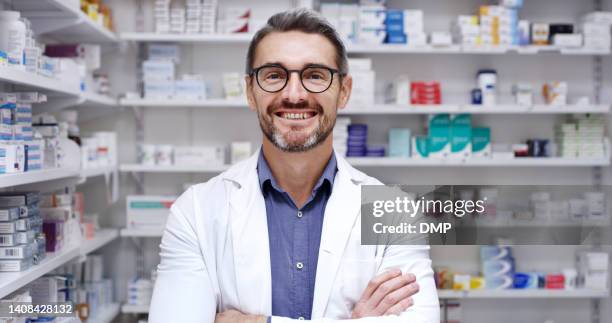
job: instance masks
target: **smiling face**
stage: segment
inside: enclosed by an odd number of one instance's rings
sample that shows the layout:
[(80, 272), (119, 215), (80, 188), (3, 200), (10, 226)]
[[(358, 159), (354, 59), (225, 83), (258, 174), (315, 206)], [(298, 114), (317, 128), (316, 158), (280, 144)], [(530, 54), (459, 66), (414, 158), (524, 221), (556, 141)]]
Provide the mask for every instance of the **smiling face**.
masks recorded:
[[(281, 90), (274, 93), (264, 91), (258, 84), (254, 75), (246, 78), (248, 99), (250, 108), (257, 112), (260, 125), (266, 139), (279, 149), (286, 152), (300, 152), (307, 151), (321, 143), (328, 142), (331, 146), (331, 139), (326, 141), (333, 130), (338, 109), (344, 108), (350, 95), (352, 79), (348, 75), (341, 78), (337, 73), (333, 74), (332, 83), (328, 89), (321, 93), (312, 93), (307, 91), (301, 83), (299, 73), (289, 73), (287, 85)], [(301, 70), (305, 67), (316, 65), (338, 69), (335, 58), (336, 54), (335, 48), (329, 40), (320, 34), (310, 34), (298, 31), (273, 32), (264, 37), (257, 46), (252, 68), (257, 68), (264, 65), (273, 64), (282, 66), (288, 70)], [(314, 82), (320, 81), (321, 75), (314, 74), (309, 76), (304, 74), (304, 82), (308, 76)], [(279, 73), (270, 73), (266, 75), (271, 82), (276, 82)]]

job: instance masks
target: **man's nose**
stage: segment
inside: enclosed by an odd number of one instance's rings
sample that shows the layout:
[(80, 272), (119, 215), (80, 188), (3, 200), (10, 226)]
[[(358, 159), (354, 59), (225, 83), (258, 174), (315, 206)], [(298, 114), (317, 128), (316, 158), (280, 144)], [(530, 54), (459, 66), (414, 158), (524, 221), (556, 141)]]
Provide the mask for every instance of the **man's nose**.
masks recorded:
[(285, 87), (282, 92), (282, 99), (289, 102), (293, 103), (297, 103), (303, 101), (307, 99), (308, 92), (303, 86), (301, 82), (299, 73), (290, 73), (287, 83)]

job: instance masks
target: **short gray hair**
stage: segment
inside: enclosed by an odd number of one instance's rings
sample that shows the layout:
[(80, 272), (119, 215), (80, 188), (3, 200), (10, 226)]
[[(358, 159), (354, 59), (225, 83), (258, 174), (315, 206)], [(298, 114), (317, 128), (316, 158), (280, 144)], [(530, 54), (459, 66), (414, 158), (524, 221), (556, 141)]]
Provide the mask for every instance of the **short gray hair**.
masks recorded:
[(348, 73), (348, 66), (346, 50), (344, 45), (340, 37), (332, 25), (321, 15), (313, 10), (303, 9), (294, 9), (275, 14), (268, 19), (267, 24), (263, 27), (253, 36), (248, 49), (246, 61), (246, 74), (251, 74), (252, 72), (255, 53), (257, 46), (264, 37), (273, 32), (278, 32), (299, 31), (310, 34), (318, 34), (323, 36), (331, 42), (336, 51), (336, 63), (341, 75)]

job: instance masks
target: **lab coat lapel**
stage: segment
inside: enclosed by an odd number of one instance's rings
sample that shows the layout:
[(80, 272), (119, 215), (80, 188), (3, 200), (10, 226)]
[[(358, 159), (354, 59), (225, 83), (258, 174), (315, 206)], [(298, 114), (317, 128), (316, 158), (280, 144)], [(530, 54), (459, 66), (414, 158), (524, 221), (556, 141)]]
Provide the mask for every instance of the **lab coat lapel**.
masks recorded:
[(260, 189), (256, 168), (258, 154), (255, 154), (250, 160), (245, 163), (245, 169), (236, 173), (233, 177), (240, 185), (233, 185), (229, 193), (231, 212), (231, 227), (237, 290), (240, 303), (240, 310), (252, 314), (271, 314), (271, 274), (268, 233), (266, 211), (264, 199)]
[(323, 317), (326, 309), (345, 246), (360, 210), (361, 191), (359, 184), (361, 179), (354, 176), (353, 170), (343, 157), (337, 155), (338, 165), (338, 171), (334, 183), (332, 193), (326, 207), (324, 218), (316, 277), (312, 315), (313, 319)]

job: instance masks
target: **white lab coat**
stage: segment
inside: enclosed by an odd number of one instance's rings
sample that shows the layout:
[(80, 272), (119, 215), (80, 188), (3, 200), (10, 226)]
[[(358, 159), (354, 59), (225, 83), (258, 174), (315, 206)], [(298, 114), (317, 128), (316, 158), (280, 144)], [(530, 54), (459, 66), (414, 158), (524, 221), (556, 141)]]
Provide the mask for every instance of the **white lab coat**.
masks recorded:
[[(214, 322), (216, 313), (231, 309), (251, 314), (271, 315), (271, 274), (266, 209), (256, 170), (259, 152), (205, 183), (194, 185), (178, 198), (172, 207), (161, 243), (161, 257), (149, 315), (149, 323), (189, 323)], [(314, 294), (312, 322), (329, 322), (350, 318), (351, 312), (368, 283), (374, 276), (391, 268), (398, 268), (416, 275), (420, 290), (413, 298), (414, 305), (399, 316), (373, 317), (353, 320), (357, 323), (391, 322), (422, 323), (440, 323), (440, 313), (428, 246), (361, 246), (360, 241), (360, 184), (376, 185), (381, 183), (350, 166), (344, 158), (336, 154), (338, 170), (334, 182), (332, 192), (325, 209)], [(286, 318), (273, 317), (271, 322), (278, 323), (298, 321)]]

